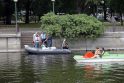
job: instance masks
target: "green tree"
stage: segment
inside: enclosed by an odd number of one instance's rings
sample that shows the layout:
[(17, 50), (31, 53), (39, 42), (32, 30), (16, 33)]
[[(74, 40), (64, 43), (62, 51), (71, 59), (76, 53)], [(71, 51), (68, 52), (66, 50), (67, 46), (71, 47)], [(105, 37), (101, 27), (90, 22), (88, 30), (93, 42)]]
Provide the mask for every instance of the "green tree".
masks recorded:
[(6, 24), (11, 24), (11, 17), (14, 10), (13, 9), (14, 6), (12, 5), (14, 5), (12, 0), (4, 0), (4, 6), (5, 4), (4, 9), (5, 21)]
[(70, 14), (64, 15), (56, 15), (52, 13), (48, 13), (41, 17), (41, 26), (42, 30), (46, 31), (47, 33), (52, 35), (55, 36), (59, 37), (60, 36), (70, 38), (78, 38), (84, 36), (82, 37), (89, 38), (94, 38), (99, 36), (103, 31), (103, 26), (101, 22), (96, 19), (97, 18), (90, 16), (85, 15), (87, 14), (82, 14), (68, 15)]
[[(98, 9), (97, 11), (98, 7), (99, 6), (101, 6), (99, 5), (103, 6), (104, 18), (105, 21), (107, 16), (106, 14), (107, 8), (108, 3), (110, 0), (86, 0), (85, 5), (90, 4), (92, 6), (90, 7), (92, 10), (92, 12), (95, 17), (95, 13), (98, 13)], [(103, 1), (104, 3), (101, 2)], [(97, 15), (98, 14), (96, 14), (96, 15)]]
[(44, 14), (48, 12), (51, 12), (49, 11), (53, 9), (51, 9), (52, 5), (52, 4), (50, 0), (35, 0), (31, 6), (32, 12), (33, 10), (34, 15), (39, 17), (39, 21), (40, 19), (40, 17)]
[[(33, 5), (35, 1), (39, 1), (37, 0), (19, 0), (18, 5), (18, 10), (19, 8), (18, 12), (19, 11), (23, 10), (26, 11), (25, 16), (25, 22), (26, 24), (30, 23), (29, 17), (30, 17), (32, 10), (33, 12), (32, 7), (35, 7)], [(39, 5), (38, 3), (37, 5)]]
[(123, 25), (122, 15), (124, 12), (124, 8), (123, 3), (124, 5), (124, 0), (112, 0), (110, 1), (110, 5), (113, 11), (114, 9), (114, 12), (119, 13), (121, 18), (121, 25)]
[(4, 15), (3, 13), (4, 11), (4, 5), (3, 1), (0, 1), (0, 17)]

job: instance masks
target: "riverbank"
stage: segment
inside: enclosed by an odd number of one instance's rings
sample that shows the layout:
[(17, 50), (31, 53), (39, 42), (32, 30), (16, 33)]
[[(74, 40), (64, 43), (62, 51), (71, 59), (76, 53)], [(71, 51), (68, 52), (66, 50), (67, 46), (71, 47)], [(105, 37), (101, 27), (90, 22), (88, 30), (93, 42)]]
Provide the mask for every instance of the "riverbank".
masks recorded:
[(17, 52), (21, 51), (21, 47), (20, 49), (21, 43), (21, 34), (19, 33), (17, 34), (0, 34), (0, 52)]
[[(105, 32), (105, 33), (101, 35), (102, 36), (94, 40), (86, 39), (79, 39), (67, 40), (68, 43), (70, 48), (72, 51), (73, 52), (84, 51), (89, 50), (93, 50), (97, 47), (104, 47), (105, 49), (118, 50), (124, 50), (124, 32)], [(32, 45), (32, 34), (35, 32), (24, 31), (26, 32), (22, 32), (17, 34), (0, 34), (0, 38), (1, 42), (0, 40), (1, 45), (0, 48), (0, 52), (24, 52), (24, 47), (23, 47), (25, 44)], [(53, 46), (56, 46), (57, 48), (61, 48), (61, 44), (63, 40), (64, 39), (53, 38)]]
[[(70, 40), (67, 39), (67, 41), (71, 50), (74, 51), (92, 50), (93, 50), (97, 47), (104, 47), (106, 49), (120, 50), (124, 50), (124, 27), (122, 26), (109, 26), (109, 24), (105, 30), (105, 33), (101, 35), (102, 36), (94, 40), (84, 39), (85, 38), (80, 39), (76, 39)], [(16, 30), (14, 26), (11, 26), (11, 28), (9, 27), (0, 27), (0, 38), (1, 42), (0, 40), (1, 45), (0, 48), (0, 52), (23, 52), (24, 50), (24, 46), (25, 44), (32, 45), (32, 37), (33, 33), (37, 32), (41, 32), (40, 26), (35, 28), (33, 27), (29, 28), (28, 26), (24, 28), (23, 26), (23, 28), (19, 28), (19, 32), (20, 33), (16, 34)], [(53, 46), (55, 46), (59, 48), (61, 47), (61, 42), (62, 44), (63, 39), (59, 39), (53, 38)]]

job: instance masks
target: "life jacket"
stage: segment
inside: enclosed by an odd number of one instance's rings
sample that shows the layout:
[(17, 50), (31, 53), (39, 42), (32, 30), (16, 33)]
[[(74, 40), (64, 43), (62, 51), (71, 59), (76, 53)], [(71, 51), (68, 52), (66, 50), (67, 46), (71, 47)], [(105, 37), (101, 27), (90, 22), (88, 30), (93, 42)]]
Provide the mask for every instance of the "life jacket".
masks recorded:
[(90, 51), (88, 51), (88, 53), (87, 51), (83, 57), (84, 58), (90, 58), (94, 56), (94, 54)]

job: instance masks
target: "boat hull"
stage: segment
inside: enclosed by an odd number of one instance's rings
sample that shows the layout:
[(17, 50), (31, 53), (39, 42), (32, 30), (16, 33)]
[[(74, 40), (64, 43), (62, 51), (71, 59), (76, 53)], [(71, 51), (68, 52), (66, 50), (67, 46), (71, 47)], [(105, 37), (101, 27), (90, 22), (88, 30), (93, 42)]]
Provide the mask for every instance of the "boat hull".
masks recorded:
[(49, 48), (45, 49), (32, 47), (27, 45), (23, 45), (25, 46), (26, 53), (27, 52), (31, 54), (67, 54), (71, 53), (71, 50), (67, 49), (55, 49)]
[(83, 58), (83, 56), (77, 55), (76, 55), (73, 57), (76, 61), (80, 63), (87, 62), (120, 62), (124, 61), (124, 54), (110, 54), (108, 55), (103, 55), (103, 57), (101, 58)]

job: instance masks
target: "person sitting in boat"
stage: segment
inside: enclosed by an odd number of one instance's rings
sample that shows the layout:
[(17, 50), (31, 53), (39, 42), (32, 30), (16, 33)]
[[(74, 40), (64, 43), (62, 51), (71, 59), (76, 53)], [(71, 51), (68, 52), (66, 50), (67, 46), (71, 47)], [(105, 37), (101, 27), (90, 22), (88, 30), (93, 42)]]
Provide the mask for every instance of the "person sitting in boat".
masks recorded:
[(100, 48), (96, 47), (95, 53), (93, 57), (90, 58), (100, 58), (101, 54), (102, 54), (100, 50)]
[(63, 49), (69, 49), (68, 43), (64, 43), (66, 44), (63, 46)]
[(68, 42), (67, 44), (65, 37), (62, 44), (62, 48), (65, 49), (69, 49)]
[(39, 33), (37, 33), (34, 39), (34, 47), (39, 48), (40, 44), (40, 38), (38, 34)]
[(102, 58), (102, 54), (103, 56), (105, 52), (105, 50), (106, 49), (102, 48), (100, 56), (100, 58)]
[(46, 47), (44, 43), (42, 43), (41, 47), (42, 49), (46, 49)]

